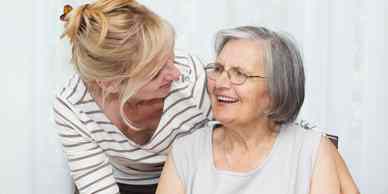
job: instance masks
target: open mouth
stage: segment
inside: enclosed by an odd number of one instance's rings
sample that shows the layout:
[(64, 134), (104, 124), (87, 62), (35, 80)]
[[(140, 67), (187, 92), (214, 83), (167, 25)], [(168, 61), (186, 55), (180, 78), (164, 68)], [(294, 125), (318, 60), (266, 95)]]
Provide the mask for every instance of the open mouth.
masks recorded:
[(159, 87), (162, 89), (170, 88), (172, 84), (172, 82), (170, 82), (161, 86)]
[(142, 100), (136, 103), (138, 104), (135, 105), (140, 106), (148, 106), (158, 104), (164, 101), (165, 98), (154, 98), (152, 99)]
[(229, 103), (227, 104), (237, 103), (239, 100), (236, 98), (234, 98), (226, 96), (216, 96), (218, 102), (223, 103)]

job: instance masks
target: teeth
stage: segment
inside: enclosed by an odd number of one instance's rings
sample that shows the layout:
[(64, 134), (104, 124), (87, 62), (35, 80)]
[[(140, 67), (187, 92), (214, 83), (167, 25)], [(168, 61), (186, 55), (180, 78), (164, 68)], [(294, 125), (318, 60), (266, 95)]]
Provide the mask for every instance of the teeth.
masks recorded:
[(217, 100), (230, 103), (235, 102), (237, 102), (237, 100), (233, 98), (225, 96), (217, 96)]

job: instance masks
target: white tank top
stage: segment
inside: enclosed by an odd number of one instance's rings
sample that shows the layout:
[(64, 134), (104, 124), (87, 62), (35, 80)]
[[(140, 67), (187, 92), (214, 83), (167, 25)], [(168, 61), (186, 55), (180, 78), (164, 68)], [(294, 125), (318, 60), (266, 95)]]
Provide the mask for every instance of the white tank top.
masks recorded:
[(288, 124), (280, 127), (279, 133), (270, 153), (266, 159), (263, 165), (249, 172), (244, 173), (221, 170), (216, 169), (213, 159), (212, 146), (212, 138), (213, 126), (211, 125), (203, 129), (198, 130), (193, 134), (179, 139), (175, 142), (172, 150), (172, 154), (177, 173), (184, 185), (187, 194), (251, 194), (255, 193), (276, 194), (309, 194), (311, 178), (316, 157), (316, 153), (321, 139), (321, 133), (311, 130), (306, 130), (295, 124)]

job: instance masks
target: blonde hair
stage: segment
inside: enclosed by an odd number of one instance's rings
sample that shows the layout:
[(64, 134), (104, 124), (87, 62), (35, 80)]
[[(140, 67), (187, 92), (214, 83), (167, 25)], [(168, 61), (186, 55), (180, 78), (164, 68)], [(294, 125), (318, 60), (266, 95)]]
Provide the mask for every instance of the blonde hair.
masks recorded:
[(72, 47), (72, 57), (71, 61), (82, 80), (86, 82), (91, 91), (97, 92), (105, 98), (110, 95), (97, 86), (95, 81), (99, 80), (122, 80), (119, 88), (120, 112), (123, 119), (129, 126), (133, 127), (125, 116), (123, 111), (125, 103), (142, 87), (152, 79), (162, 67), (161, 60), (173, 49), (175, 33), (171, 25), (160, 17), (144, 6), (132, 0), (97, 0), (95, 3), (82, 5), (74, 9), (65, 16), (65, 30), (62, 36), (68, 38)]

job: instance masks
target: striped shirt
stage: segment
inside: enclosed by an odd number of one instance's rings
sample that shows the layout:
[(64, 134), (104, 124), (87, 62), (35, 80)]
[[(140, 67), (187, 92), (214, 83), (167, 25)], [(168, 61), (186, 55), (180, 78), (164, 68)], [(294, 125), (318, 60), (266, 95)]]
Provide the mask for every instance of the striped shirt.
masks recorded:
[(117, 183), (140, 185), (154, 184), (158, 182), (168, 149), (172, 143), (177, 137), (189, 134), (201, 127), (211, 118), (211, 106), (206, 87), (206, 76), (203, 66), (199, 59), (189, 55), (181, 55), (177, 53), (175, 61), (181, 73), (180, 80), (174, 82), (170, 93), (165, 99), (162, 117), (156, 130), (148, 142), (143, 145), (139, 145), (127, 138), (104, 114), (95, 101), (78, 75), (74, 75), (56, 97), (54, 105), (55, 122), (58, 129), (64, 152), (74, 180), (81, 193), (119, 193)]

